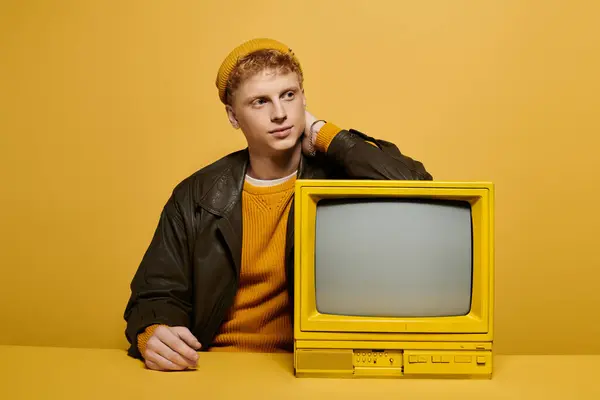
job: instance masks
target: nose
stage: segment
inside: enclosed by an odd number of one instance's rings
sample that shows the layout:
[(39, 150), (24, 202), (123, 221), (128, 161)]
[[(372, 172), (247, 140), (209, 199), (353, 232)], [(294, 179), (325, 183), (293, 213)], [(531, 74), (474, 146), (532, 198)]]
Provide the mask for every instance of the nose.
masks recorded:
[(283, 122), (286, 118), (287, 120), (287, 113), (285, 108), (281, 102), (277, 101), (273, 103), (273, 106), (271, 120), (274, 122)]

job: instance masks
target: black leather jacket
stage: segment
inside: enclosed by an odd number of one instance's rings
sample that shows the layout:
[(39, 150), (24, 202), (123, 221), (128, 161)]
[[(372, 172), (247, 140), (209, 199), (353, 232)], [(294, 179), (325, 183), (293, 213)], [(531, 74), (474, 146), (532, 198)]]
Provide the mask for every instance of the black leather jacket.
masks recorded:
[[(127, 325), (125, 333), (130, 345), (128, 352), (130, 356), (141, 358), (137, 345), (137, 335), (150, 325), (159, 323), (171, 326), (187, 326), (201, 343), (203, 352), (208, 349), (234, 299), (241, 265), (242, 243), (242, 218), (241, 195), (249, 157), (246, 149), (228, 155), (198, 171), (177, 185), (162, 211), (156, 231), (131, 283), (131, 293), (124, 315)], [(329, 146), (327, 153), (310, 158), (302, 157), (297, 176), (301, 179), (375, 179), (398, 180), (433, 180), (421, 163), (403, 155), (394, 144), (373, 138), (354, 130), (344, 130), (337, 134)], [(293, 312), (293, 279), (294, 207), (292, 202), (287, 228), (285, 265), (291, 307)], [(376, 147), (366, 141), (376, 143)]]

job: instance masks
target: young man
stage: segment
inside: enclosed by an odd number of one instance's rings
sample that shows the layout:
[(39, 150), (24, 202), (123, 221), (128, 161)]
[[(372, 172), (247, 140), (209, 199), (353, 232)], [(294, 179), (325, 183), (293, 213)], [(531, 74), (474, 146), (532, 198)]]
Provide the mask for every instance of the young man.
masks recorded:
[(301, 66), (291, 49), (275, 40), (255, 39), (240, 45), (227, 56), (218, 72), (216, 85), (232, 126), (242, 131), (249, 143), (246, 149), (230, 154), (193, 174), (177, 185), (163, 210), (154, 236), (131, 283), (131, 295), (124, 314), (127, 323), (126, 336), (130, 343), (129, 354), (144, 360), (148, 368), (158, 370), (182, 370), (196, 365), (199, 351), (240, 351), (275, 352), (292, 350), (293, 272), (293, 196), (295, 179), (365, 179), (428, 180), (433, 179), (421, 163), (403, 155), (394, 144), (373, 138), (354, 130), (343, 130), (331, 123), (317, 119), (307, 111)]

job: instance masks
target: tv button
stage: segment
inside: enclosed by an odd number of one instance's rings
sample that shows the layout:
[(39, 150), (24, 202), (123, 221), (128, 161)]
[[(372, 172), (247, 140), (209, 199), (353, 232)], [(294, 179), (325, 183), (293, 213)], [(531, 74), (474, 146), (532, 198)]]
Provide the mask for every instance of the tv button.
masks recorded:
[(472, 361), (472, 357), (470, 356), (455, 356), (454, 360), (456, 364), (457, 363), (471, 363)]

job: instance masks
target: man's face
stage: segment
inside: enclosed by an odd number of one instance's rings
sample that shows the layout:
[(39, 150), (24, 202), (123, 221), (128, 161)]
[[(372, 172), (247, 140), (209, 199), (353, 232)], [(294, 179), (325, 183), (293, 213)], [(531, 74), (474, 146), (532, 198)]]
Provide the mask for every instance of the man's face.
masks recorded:
[(301, 137), (305, 127), (305, 99), (296, 73), (279, 74), (272, 70), (265, 70), (252, 77), (245, 80), (234, 93), (231, 106), (227, 107), (228, 116), (234, 128), (241, 128), (247, 140), (250, 151), (262, 156), (273, 156), (300, 146), (299, 138)]

